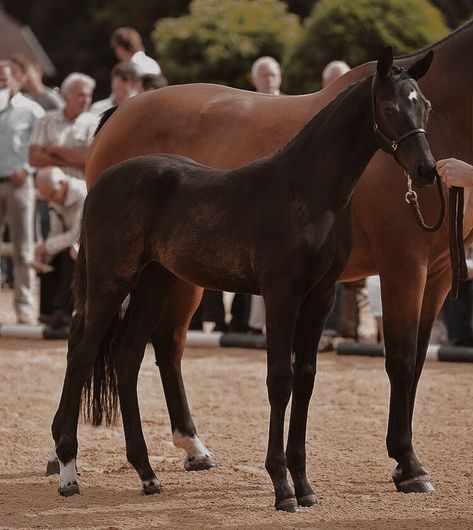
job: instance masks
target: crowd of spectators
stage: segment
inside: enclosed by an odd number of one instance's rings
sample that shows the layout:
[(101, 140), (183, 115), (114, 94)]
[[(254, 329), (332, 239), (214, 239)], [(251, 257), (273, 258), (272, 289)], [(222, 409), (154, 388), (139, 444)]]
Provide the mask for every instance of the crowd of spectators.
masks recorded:
[[(84, 169), (88, 150), (101, 114), (111, 107), (118, 106), (140, 92), (165, 86), (167, 82), (157, 62), (145, 54), (141, 36), (132, 28), (124, 27), (116, 30), (111, 37), (111, 44), (118, 61), (111, 72), (111, 92), (109, 97), (92, 103), (96, 80), (84, 73), (76, 72), (67, 75), (59, 89), (46, 87), (39, 65), (20, 56), (0, 61), (0, 221), (4, 236), (11, 242), (11, 259), (2, 257), (3, 281), (12, 285), (14, 292), (14, 307), (18, 324), (35, 324), (39, 321), (56, 328), (69, 326), (73, 309), (70, 288), (74, 263), (76, 258), (81, 215), (86, 193)], [(35, 308), (36, 274), (40, 276), (39, 314)]]

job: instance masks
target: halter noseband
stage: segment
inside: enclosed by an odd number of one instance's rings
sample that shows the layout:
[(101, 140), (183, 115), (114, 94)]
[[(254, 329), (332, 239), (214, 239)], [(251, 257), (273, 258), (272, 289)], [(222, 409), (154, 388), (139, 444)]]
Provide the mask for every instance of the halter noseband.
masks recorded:
[(385, 152), (394, 154), (394, 156), (397, 160), (397, 151), (400, 143), (410, 136), (417, 134), (422, 134), (426, 135), (426, 131), (422, 128), (418, 128), (412, 129), (401, 135), (397, 138), (393, 139), (378, 126), (376, 118), (376, 105), (374, 89), (375, 77), (373, 75), (372, 84), (372, 96), (373, 122), (373, 130), (380, 146)]

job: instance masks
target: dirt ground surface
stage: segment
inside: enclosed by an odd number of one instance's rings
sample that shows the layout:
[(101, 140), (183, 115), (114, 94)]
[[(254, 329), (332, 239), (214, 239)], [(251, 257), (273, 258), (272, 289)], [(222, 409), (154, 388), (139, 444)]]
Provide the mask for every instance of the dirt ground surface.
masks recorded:
[(294, 515), (274, 511), (272, 487), (264, 467), (268, 425), (268, 407), (265, 383), (265, 352), (252, 350), (211, 348), (188, 348), (183, 367), (191, 407), (201, 438), (218, 458), (219, 468), (204, 472), (186, 472), (183, 467), (184, 454), (173, 446), (161, 384), (151, 349), (146, 354), (140, 377), (139, 388), (143, 425), (153, 466), (162, 484), (163, 494), (146, 497), (140, 491), (137, 475), (126, 460), (122, 426), (95, 429), (81, 424), (79, 430), (79, 460), (81, 495), (63, 499), (57, 493), (58, 476), (44, 477), (45, 464), (52, 447), (50, 424), (59, 399), (65, 367), (66, 342), (0, 339), (1, 390), (0, 395), (0, 529), (52, 528), (56, 529), (229, 528), (267, 529), (290, 528), (339, 529), (473, 529), (472, 476), (473, 394), (472, 365), (428, 362), (420, 386), (415, 419), (416, 449), (438, 488), (435, 494), (397, 494), (390, 478), (393, 463), (386, 454), (385, 441), (389, 387), (381, 359), (337, 357), (334, 353), (320, 354), (316, 389), (310, 412), (307, 447), (308, 469), (319, 503)]

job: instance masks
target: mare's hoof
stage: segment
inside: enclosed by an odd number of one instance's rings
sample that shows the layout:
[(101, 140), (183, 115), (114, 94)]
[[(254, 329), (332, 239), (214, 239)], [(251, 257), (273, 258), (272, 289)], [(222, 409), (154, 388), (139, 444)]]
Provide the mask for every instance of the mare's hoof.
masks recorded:
[(59, 486), (58, 491), (58, 492), (61, 496), (68, 497), (73, 496), (71, 495), (79, 494), (80, 492), (78, 483), (75, 481), (73, 482), (68, 484), (64, 486)]
[(45, 471), (45, 476), (49, 476), (59, 474), (60, 472), (59, 462), (58, 459), (56, 459), (47, 462), (46, 473)]
[(148, 495), (158, 494), (162, 492), (160, 483), (157, 478), (155, 478), (148, 481), (144, 481), (142, 484), (143, 494)]
[(310, 507), (316, 504), (316, 498), (315, 494), (311, 494), (300, 497), (297, 498), (298, 505), (302, 507)]
[(276, 510), (281, 511), (283, 511), (291, 513), (295, 513), (300, 511), (298, 503), (296, 499), (294, 498), (290, 498), (283, 500), (276, 504)]
[(395, 483), (397, 490), (402, 493), (430, 493), (435, 492), (435, 488), (429, 476), (427, 475), (423, 475), (421, 476), (415, 477)]
[(186, 471), (199, 471), (212, 469), (217, 467), (217, 463), (215, 457), (211, 454), (201, 456), (193, 457), (187, 457), (184, 463), (184, 467)]

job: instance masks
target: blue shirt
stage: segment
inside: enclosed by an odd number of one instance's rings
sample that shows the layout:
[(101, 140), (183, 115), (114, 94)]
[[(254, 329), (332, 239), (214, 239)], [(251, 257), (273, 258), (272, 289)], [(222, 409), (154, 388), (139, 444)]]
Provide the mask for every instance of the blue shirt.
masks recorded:
[(38, 104), (19, 93), (18, 93), (12, 97), (4, 111), (0, 113), (0, 176), (9, 176), (17, 167), (23, 167), (28, 168), (29, 150), (32, 132), (38, 119), (44, 115), (44, 111)]

